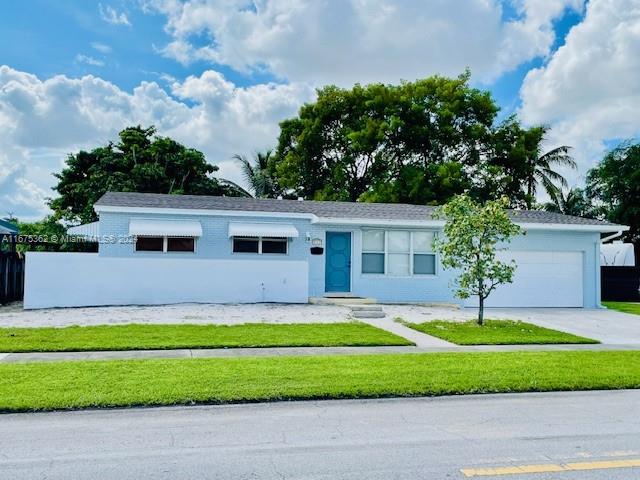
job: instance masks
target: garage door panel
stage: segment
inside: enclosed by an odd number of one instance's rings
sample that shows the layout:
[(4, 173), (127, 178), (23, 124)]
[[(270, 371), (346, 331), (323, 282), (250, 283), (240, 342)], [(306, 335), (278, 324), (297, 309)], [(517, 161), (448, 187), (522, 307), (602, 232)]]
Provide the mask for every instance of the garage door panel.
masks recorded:
[[(499, 258), (504, 261), (515, 260), (517, 266), (513, 283), (499, 286), (489, 297), (486, 302), (486, 306), (501, 307), (583, 307), (583, 253), (574, 251), (557, 251), (549, 252), (527, 251), (505, 251), (498, 254)], [(466, 301), (466, 306), (478, 306), (477, 296)]]

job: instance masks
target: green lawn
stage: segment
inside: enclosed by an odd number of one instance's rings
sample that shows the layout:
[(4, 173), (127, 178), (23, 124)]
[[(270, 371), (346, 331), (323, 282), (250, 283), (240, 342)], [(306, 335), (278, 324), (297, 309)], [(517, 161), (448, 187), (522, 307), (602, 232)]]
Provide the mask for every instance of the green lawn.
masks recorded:
[(400, 354), (353, 356), (278, 357), (207, 359), (51, 362), (45, 363), (0, 363), (0, 412), (61, 409), (266, 401), (304, 399), (351, 398), (544, 391), (640, 388), (640, 351), (578, 351), (554, 352), (508, 352)]
[(253, 323), (229, 326), (211, 325), (151, 325), (135, 324), (115, 326), (106, 326), (51, 328), (0, 328), (0, 352), (123, 350), (197, 348), (268, 347), (410, 345), (413, 345), (405, 339), (364, 323), (356, 322), (342, 322), (344, 323), (288, 324), (275, 324)]
[(590, 344), (599, 343), (598, 341), (554, 330), (548, 329), (524, 322), (507, 320), (487, 320), (482, 328), (474, 321), (463, 322), (443, 321), (432, 321), (418, 324), (412, 323), (405, 323), (408, 327), (459, 345), (507, 345), (530, 344)]
[(602, 304), (608, 308), (611, 309), (626, 313), (640, 315), (640, 303), (625, 302), (603, 301)]

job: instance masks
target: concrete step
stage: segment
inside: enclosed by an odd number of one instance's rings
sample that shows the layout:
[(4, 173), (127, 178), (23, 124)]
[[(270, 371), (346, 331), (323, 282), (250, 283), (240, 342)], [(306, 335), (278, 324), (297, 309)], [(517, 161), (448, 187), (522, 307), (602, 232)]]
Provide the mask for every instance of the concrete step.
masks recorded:
[(341, 305), (346, 306), (368, 304), (373, 304), (377, 303), (377, 300), (373, 298), (353, 297), (310, 297), (308, 302), (312, 304), (325, 305)]
[(354, 311), (382, 311), (382, 306), (378, 305), (350, 305), (351, 310)]
[(352, 311), (351, 316), (354, 318), (383, 318), (387, 315), (381, 310), (377, 311), (365, 310), (355, 310), (357, 311)]

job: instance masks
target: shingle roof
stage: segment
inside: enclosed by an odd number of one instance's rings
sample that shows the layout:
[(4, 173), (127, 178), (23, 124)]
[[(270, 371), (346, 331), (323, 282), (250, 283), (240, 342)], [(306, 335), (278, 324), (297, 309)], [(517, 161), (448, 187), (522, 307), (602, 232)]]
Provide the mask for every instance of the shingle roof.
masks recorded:
[[(312, 214), (322, 218), (420, 221), (430, 219), (436, 207), (419, 205), (374, 203), (297, 200), (262, 199), (235, 197), (189, 195), (176, 195), (124, 192), (108, 192), (96, 202), (95, 206), (106, 206), (127, 207), (216, 210), (247, 212), (268, 212), (279, 213)], [(531, 210), (511, 210), (510, 215), (515, 222), (530, 223), (572, 225), (616, 226), (612, 223), (543, 211)]]

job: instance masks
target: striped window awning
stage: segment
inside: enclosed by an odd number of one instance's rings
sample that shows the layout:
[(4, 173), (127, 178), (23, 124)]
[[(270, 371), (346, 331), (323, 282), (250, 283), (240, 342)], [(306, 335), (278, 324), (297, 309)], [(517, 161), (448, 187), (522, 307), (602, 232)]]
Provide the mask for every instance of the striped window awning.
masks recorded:
[(242, 223), (230, 222), (228, 232), (229, 237), (261, 237), (284, 238), (296, 238), (300, 235), (298, 231), (292, 224), (274, 223)]

